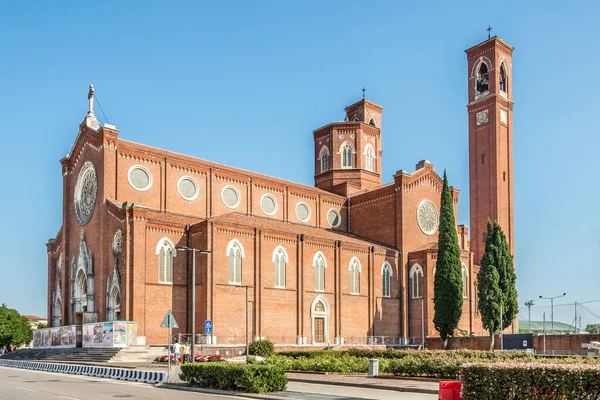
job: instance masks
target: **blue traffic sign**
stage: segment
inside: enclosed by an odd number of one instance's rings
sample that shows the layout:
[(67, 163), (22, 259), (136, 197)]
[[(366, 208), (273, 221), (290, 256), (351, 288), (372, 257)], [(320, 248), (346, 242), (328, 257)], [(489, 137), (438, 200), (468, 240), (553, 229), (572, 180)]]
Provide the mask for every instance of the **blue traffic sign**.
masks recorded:
[(205, 320), (205, 334), (212, 334), (213, 330), (213, 325), (212, 320)]

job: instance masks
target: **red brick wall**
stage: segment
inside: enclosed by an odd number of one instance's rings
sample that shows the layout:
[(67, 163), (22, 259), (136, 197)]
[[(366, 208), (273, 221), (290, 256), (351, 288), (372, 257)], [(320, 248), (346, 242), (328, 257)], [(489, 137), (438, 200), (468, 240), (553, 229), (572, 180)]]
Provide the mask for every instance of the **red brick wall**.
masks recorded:
[[(512, 251), (514, 251), (514, 225), (512, 127), (512, 48), (497, 39), (493, 39), (467, 50), (469, 78), (468, 83), (469, 107), (469, 147), (471, 239), (473, 243), (474, 261), (479, 264), (484, 251), (483, 236), (486, 230), (487, 218), (499, 222), (503, 228)], [(489, 93), (500, 93), (498, 77), (502, 60), (507, 70), (508, 90), (508, 98), (506, 99), (499, 95), (476, 99), (476, 71), (481, 62), (485, 62), (489, 71)], [(476, 114), (485, 110), (489, 111), (489, 121), (477, 126)], [(500, 109), (507, 111), (507, 124), (500, 122)], [(481, 162), (485, 154), (485, 163)]]

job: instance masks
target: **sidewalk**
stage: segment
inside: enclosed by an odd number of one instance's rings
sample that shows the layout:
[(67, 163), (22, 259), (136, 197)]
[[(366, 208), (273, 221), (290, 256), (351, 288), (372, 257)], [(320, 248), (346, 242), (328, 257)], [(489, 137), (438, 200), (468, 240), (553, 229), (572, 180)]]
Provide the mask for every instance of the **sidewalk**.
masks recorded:
[(404, 392), (424, 393), (431, 394), (438, 394), (439, 385), (439, 381), (414, 380), (403, 378), (390, 377), (382, 378), (370, 378), (363, 375), (351, 375), (323, 374), (292, 372), (287, 373), (289, 382), (297, 382), (345, 386), (350, 387), (361, 387), (365, 388), (389, 390)]

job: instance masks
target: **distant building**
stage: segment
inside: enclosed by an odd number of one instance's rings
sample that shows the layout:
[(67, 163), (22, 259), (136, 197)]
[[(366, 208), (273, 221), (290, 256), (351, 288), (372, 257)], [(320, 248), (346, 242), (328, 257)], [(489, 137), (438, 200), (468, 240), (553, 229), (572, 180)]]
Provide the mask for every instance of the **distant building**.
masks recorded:
[(555, 334), (575, 333), (575, 327), (571, 325), (560, 322), (555, 321), (553, 329), (551, 321), (536, 321), (520, 320), (519, 323), (519, 333), (530, 333), (543, 334), (544, 331), (548, 334), (552, 333), (552, 328)]
[(43, 324), (47, 325), (47, 318), (40, 317), (33, 315), (21, 315), (26, 318), (27, 318), (32, 329), (37, 329), (39, 324)]

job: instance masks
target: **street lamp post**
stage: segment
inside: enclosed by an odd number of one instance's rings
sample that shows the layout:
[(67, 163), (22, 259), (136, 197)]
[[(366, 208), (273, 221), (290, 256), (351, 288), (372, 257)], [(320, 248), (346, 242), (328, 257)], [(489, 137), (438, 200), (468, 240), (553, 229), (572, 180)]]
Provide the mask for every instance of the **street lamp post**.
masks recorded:
[(249, 304), (248, 295), (248, 289), (252, 286), (244, 285), (237, 285), (234, 287), (245, 288), (246, 306), (245, 305), (246, 319), (246, 333), (245, 331), (246, 339), (246, 363), (250, 362), (249, 361), (249, 328), (248, 307), (248, 302)]
[(195, 254), (197, 252), (201, 254), (208, 254), (212, 252), (209, 250), (202, 250), (188, 247), (184, 246), (176, 246), (176, 249), (182, 251), (192, 251), (192, 314), (192, 330), (191, 353), (191, 359), (193, 363), (195, 360), (194, 356), (195, 354), (195, 319), (196, 315), (195, 308), (196, 304), (195, 299), (196, 270)]
[(531, 333), (531, 308), (534, 304), (534, 300), (529, 300), (531, 301), (526, 301), (525, 304), (528, 308), (528, 317), (529, 329), (529, 333)]
[(551, 319), (552, 333), (554, 336), (554, 320), (553, 305), (553, 301), (554, 299), (566, 296), (566, 292), (561, 295), (552, 297), (547, 297), (539, 296), (540, 299), (547, 299), (551, 300)]

